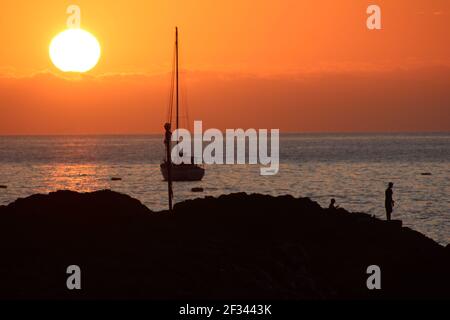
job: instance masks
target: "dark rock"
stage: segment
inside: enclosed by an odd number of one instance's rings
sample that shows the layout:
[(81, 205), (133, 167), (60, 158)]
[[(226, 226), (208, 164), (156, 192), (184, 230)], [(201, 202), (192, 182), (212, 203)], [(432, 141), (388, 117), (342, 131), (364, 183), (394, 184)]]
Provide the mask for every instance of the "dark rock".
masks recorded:
[(190, 190), (193, 192), (202, 192), (205, 190), (201, 187), (194, 187)]
[[(91, 193), (79, 193), (63, 191), (21, 199), (0, 208), (0, 250), (2, 254), (0, 298), (16, 299), (49, 298), (74, 299), (108, 299), (112, 298), (145, 299), (365, 299), (449, 298), (450, 250), (415, 231), (359, 213), (350, 213), (342, 209), (331, 211), (306, 198), (280, 197), (243, 193), (185, 201), (175, 205), (173, 212), (153, 212), (129, 196), (105, 190)], [(73, 264), (80, 265), (82, 272), (82, 290), (77, 293), (66, 289), (66, 267)], [(382, 272), (382, 290), (370, 290), (366, 289), (367, 267), (373, 264), (379, 265)]]
[(120, 181), (123, 179), (119, 177), (113, 177), (112, 176), (111, 181)]
[(8, 187), (5, 185), (0, 185), (0, 189), (5, 189)]
[(386, 221), (386, 223), (390, 226), (398, 228), (401, 228), (402, 226), (402, 221), (400, 220), (389, 220), (391, 221)]

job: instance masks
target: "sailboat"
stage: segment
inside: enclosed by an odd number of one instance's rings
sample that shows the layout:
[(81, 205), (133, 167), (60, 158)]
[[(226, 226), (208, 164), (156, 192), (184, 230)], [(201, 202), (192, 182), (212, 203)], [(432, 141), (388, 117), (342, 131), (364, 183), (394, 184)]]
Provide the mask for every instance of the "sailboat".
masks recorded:
[[(191, 159), (191, 163), (174, 164), (170, 163), (170, 172), (172, 181), (199, 181), (204, 177), (205, 171), (204, 167), (193, 163), (195, 162)], [(172, 127), (172, 116), (173, 90), (175, 90), (175, 102), (176, 108), (175, 121), (176, 129), (179, 129), (179, 58), (178, 27), (175, 30), (175, 57), (174, 66), (175, 70), (173, 70), (172, 75), (170, 98), (168, 117), (168, 122)], [(168, 165), (169, 167), (168, 159), (166, 159), (161, 163), (160, 167), (164, 180), (168, 181)]]

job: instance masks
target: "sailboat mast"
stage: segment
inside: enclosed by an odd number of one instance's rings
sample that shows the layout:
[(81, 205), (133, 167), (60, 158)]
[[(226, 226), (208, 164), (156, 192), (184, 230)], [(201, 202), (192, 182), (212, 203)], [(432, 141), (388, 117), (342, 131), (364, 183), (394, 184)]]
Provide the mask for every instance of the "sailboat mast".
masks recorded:
[(180, 128), (179, 127), (179, 68), (178, 49), (178, 29), (176, 26), (176, 39), (175, 43), (176, 51), (176, 129)]

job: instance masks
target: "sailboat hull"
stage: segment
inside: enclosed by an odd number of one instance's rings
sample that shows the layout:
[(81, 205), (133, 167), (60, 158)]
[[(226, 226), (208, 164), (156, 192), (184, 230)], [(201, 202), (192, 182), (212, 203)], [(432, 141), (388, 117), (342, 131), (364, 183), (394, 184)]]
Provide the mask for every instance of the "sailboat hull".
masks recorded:
[[(205, 173), (205, 169), (197, 165), (193, 164), (182, 164), (178, 165), (172, 164), (171, 171), (172, 181), (199, 181), (203, 178)], [(161, 172), (165, 181), (169, 180), (168, 179), (167, 164), (168, 163), (164, 162), (160, 165)]]

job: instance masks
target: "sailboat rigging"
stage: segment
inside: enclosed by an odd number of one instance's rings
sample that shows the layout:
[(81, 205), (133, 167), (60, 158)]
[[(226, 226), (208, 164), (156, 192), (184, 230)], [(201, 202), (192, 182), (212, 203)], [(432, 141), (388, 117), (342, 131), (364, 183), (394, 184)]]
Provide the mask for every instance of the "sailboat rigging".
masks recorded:
[[(164, 180), (168, 181), (169, 172), (170, 170), (171, 181), (198, 181), (202, 179), (205, 173), (205, 169), (201, 166), (193, 163), (193, 161), (190, 163), (174, 164), (167, 158), (171, 153), (166, 150), (166, 159), (161, 163), (160, 167)], [(175, 90), (175, 104), (176, 108), (175, 113), (175, 121), (176, 129), (178, 129), (180, 124), (179, 121), (179, 107), (180, 103), (179, 94), (179, 52), (178, 31), (178, 27), (175, 30), (175, 55), (174, 70), (172, 71), (171, 88), (168, 115), (168, 123), (172, 126), (173, 116), (172, 118), (173, 94)], [(166, 144), (166, 148), (171, 148), (171, 143)]]

